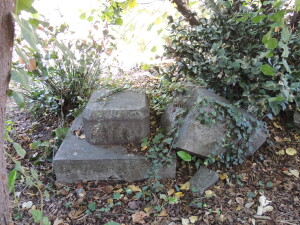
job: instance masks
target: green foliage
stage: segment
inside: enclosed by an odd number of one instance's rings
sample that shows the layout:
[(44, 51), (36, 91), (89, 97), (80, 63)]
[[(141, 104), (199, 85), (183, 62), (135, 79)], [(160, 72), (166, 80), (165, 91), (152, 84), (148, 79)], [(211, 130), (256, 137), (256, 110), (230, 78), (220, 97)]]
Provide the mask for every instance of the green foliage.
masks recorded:
[(188, 153), (184, 151), (178, 151), (177, 154), (180, 158), (187, 162), (191, 161), (192, 159), (191, 155)]
[[(225, 14), (221, 17), (213, 18), (210, 20), (202, 19), (199, 27), (184, 27), (182, 22), (172, 22), (170, 25), (172, 29), (171, 42), (169, 46), (166, 46), (166, 52), (169, 57), (175, 57), (176, 61), (176, 65), (172, 69), (174, 74), (180, 77), (191, 77), (206, 84), (207, 87), (213, 89), (218, 93), (230, 100), (244, 107), (260, 116), (266, 115), (270, 113), (277, 114), (288, 107), (294, 107), (295, 103), (299, 107), (300, 103), (296, 96), (300, 91), (300, 63), (296, 60), (300, 55), (300, 37), (299, 32), (291, 33), (283, 21), (284, 13), (278, 9), (266, 15), (260, 11), (252, 13), (239, 14), (235, 17)], [(273, 101), (275, 97), (278, 101)]]
[[(98, 82), (102, 73), (104, 72), (104, 57), (101, 55), (106, 51), (101, 44), (95, 40), (91, 34), (86, 40), (66, 40), (57, 37), (62, 33), (71, 32), (66, 24), (55, 28), (44, 22), (39, 21), (38, 25), (39, 29), (25, 20), (15, 17), (21, 29), (22, 39), (17, 39), (16, 43), (16, 47), (20, 60), (13, 63), (13, 79), (21, 84), (27, 90), (26, 95), (29, 100), (30, 106), (33, 114), (37, 116), (50, 114), (63, 117), (71, 115), (77, 115), (80, 110), (73, 110), (84, 106), (91, 94), (98, 86)], [(26, 73), (30, 78), (30, 85), (25, 75)], [(110, 38), (106, 35), (105, 38)]]

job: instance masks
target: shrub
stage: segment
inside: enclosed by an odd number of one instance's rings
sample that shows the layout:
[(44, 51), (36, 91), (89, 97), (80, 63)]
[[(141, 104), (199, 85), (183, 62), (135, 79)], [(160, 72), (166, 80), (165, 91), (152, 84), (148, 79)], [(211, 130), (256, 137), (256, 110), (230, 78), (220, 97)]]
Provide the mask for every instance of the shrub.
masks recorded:
[[(183, 26), (181, 21), (170, 23), (172, 31), (170, 44), (166, 48), (166, 54), (170, 57), (175, 57), (176, 61), (175, 69), (180, 77), (191, 77), (196, 80), (204, 82), (207, 86), (228, 99), (260, 116), (268, 115), (271, 112), (276, 115), (282, 110), (284, 110), (288, 107), (293, 107), (297, 104), (299, 108), (300, 102), (296, 96), (300, 91), (300, 65), (298, 60), (300, 57), (300, 37), (299, 33), (290, 34), (287, 28), (278, 27), (276, 32), (268, 32), (272, 23), (266, 19), (259, 22), (253, 22), (252, 20), (238, 21), (230, 16), (224, 16), (209, 20), (205, 19), (201, 19), (201, 25), (196, 27), (191, 27)], [(266, 42), (266, 33), (270, 35)], [(274, 39), (279, 40), (279, 42), (274, 41)], [(273, 42), (274, 46), (270, 46)]]
[(61, 25), (60, 27), (54, 28), (49, 26), (41, 27), (37, 34), (43, 41), (38, 41), (41, 47), (33, 50), (32, 46), (25, 42), (21, 39), (17, 41), (17, 48), (22, 49), (23, 57), (28, 63), (20, 62), (14, 64), (15, 71), (22, 73), (23, 70), (30, 77), (31, 89), (25, 94), (28, 98), (34, 115), (41, 115), (50, 114), (63, 117), (73, 115), (74, 111), (86, 102), (94, 90), (98, 88), (100, 78), (104, 71), (104, 65), (105, 57), (102, 56), (105, 50), (101, 42), (96, 42), (91, 34), (84, 40), (79, 39), (75, 40), (69, 39), (60, 39), (58, 35), (72, 34), (67, 25)]

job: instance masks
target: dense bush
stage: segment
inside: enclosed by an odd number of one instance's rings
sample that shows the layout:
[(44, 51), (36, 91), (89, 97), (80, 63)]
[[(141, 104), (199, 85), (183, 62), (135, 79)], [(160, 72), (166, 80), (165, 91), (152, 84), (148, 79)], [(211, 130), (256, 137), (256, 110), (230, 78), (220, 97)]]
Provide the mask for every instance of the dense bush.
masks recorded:
[[(296, 98), (296, 94), (300, 92), (300, 45), (300, 37), (299, 33), (290, 34), (287, 28), (282, 25), (274, 28), (272, 18), (267, 20), (265, 16), (253, 19), (246, 19), (242, 21), (227, 15), (210, 20), (201, 19), (201, 25), (196, 27), (184, 26), (182, 22), (171, 22), (172, 33), (170, 43), (166, 48), (166, 52), (169, 57), (175, 57), (176, 61), (175, 69), (179, 77), (192, 77), (203, 82), (209, 87), (234, 102), (244, 107), (260, 116), (267, 115), (271, 112), (275, 115), (289, 107), (295, 107), (295, 103), (299, 105), (300, 101)], [(280, 15), (276, 19), (281, 20), (284, 15)], [(278, 16), (278, 13), (274, 13), (270, 16)]]
[(99, 80), (105, 69), (104, 62), (107, 57), (103, 56), (106, 50), (101, 42), (97, 42), (91, 34), (84, 40), (79, 39), (61, 38), (66, 34), (73, 34), (65, 24), (55, 28), (49, 26), (39, 27), (38, 33), (41, 40), (36, 44), (40, 48), (33, 49), (31, 45), (21, 39), (17, 43), (18, 49), (22, 49), (23, 54), (21, 62), (14, 63), (14, 73), (25, 73), (29, 76), (31, 89), (25, 94), (29, 101), (32, 112), (36, 115), (41, 115), (50, 114), (63, 117), (73, 115), (75, 110), (86, 102), (94, 90), (98, 88)]

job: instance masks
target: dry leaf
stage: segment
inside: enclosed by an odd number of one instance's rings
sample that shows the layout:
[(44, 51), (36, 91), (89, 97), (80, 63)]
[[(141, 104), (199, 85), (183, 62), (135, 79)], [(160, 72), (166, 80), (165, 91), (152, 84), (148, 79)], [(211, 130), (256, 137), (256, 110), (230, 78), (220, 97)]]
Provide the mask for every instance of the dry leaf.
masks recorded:
[(187, 182), (185, 183), (181, 186), (180, 190), (189, 190), (190, 188), (190, 184), (191, 183)]
[(198, 220), (198, 216), (190, 216), (189, 219), (192, 224), (193, 224)]
[(147, 207), (145, 209), (144, 207), (144, 211), (147, 213), (150, 213), (152, 211), (152, 207)]
[(239, 205), (243, 206), (244, 204), (244, 199), (240, 197), (236, 197), (236, 201)]
[(281, 129), (282, 131), (282, 127), (280, 126), (275, 122), (272, 124), (277, 128)]
[(85, 210), (81, 210), (75, 211), (76, 210), (72, 211), (67, 215), (71, 218), (69, 219), (75, 220), (81, 217), (81, 216)]
[(214, 192), (210, 190), (206, 190), (205, 192), (205, 196), (208, 197), (212, 197), (214, 194)]
[(166, 210), (162, 210), (158, 216), (161, 217), (167, 217), (168, 216), (168, 212)]
[(129, 185), (128, 188), (129, 188), (134, 192), (142, 192), (142, 189), (141, 191), (140, 187), (133, 185)]
[(147, 149), (148, 147), (149, 146), (144, 146), (140, 149), (143, 151)]
[(124, 192), (123, 191), (123, 189), (121, 188), (119, 189), (113, 192), (118, 193)]
[(254, 202), (248, 202), (250, 203), (246, 203), (245, 206), (247, 208), (251, 208), (253, 206)]
[(292, 148), (287, 148), (286, 150), (286, 154), (290, 155), (291, 156), (295, 155), (297, 153), (296, 149)]
[(53, 224), (54, 225), (64, 225), (65, 224), (63, 220), (63, 219), (56, 218)]
[(299, 178), (299, 171), (295, 169), (296, 170), (290, 170), (290, 173), (296, 177)]
[(27, 66), (27, 70), (31, 72), (36, 69), (37, 65), (36, 67), (36, 63), (35, 59), (29, 59)]
[(168, 193), (168, 196), (170, 196), (176, 191), (173, 189), (169, 189), (167, 193)]
[(225, 179), (227, 180), (228, 179), (228, 175), (225, 173), (221, 174), (219, 174), (219, 178), (222, 180), (226, 180)]
[(81, 139), (85, 139), (85, 135), (83, 134), (82, 134), (78, 137)]
[(181, 192), (176, 192), (175, 194), (175, 198), (176, 196), (179, 200), (179, 198), (184, 196), (185, 195)]
[(189, 225), (189, 219), (183, 218), (182, 219), (182, 225)]
[(284, 155), (285, 153), (285, 151), (283, 150), (281, 150), (277, 152), (279, 156), (280, 155)]
[(280, 137), (276, 136), (274, 138), (276, 142), (282, 142), (282, 139)]
[(144, 224), (145, 224), (144, 218), (149, 216), (149, 214), (142, 211), (138, 211), (140, 212), (137, 212), (132, 215), (132, 219), (133, 223)]

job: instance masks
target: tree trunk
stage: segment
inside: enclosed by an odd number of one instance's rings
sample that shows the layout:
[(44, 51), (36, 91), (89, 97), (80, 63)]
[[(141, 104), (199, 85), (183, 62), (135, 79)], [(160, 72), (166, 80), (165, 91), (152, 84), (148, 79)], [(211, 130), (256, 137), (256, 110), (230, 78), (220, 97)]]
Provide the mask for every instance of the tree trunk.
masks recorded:
[(201, 24), (196, 18), (196, 17), (195, 13), (192, 12), (185, 3), (181, 0), (172, 0), (176, 5), (178, 10), (185, 18), (190, 24), (192, 26), (199, 26)]
[(7, 90), (10, 77), (11, 60), (12, 54), (14, 34), (14, 24), (12, 14), (14, 7), (14, 0), (0, 0), (0, 225), (8, 225), (10, 220), (9, 207), (9, 197), (8, 192), (7, 177), (6, 162), (4, 152), (4, 136), (5, 122), (6, 100)]

